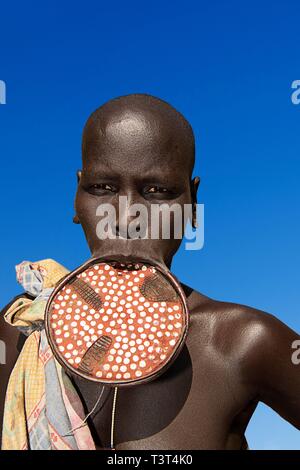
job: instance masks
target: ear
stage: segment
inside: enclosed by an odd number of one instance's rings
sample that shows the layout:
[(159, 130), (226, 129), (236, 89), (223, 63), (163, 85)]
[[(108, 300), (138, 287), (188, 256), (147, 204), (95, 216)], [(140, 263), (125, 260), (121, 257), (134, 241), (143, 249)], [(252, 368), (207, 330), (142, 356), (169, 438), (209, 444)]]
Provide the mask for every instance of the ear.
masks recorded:
[[(73, 218), (73, 223), (78, 224), (80, 224), (80, 221), (78, 216), (75, 212), (75, 214)], [(83, 171), (79, 170), (77, 172), (77, 184), (79, 184), (81, 179), (82, 172)]]
[(193, 205), (192, 212), (193, 212), (192, 219), (192, 224), (193, 228), (197, 228), (197, 208), (196, 210), (197, 204), (197, 193), (200, 182), (200, 178), (197, 176), (193, 178), (193, 179), (191, 182), (191, 189), (192, 205)]
[(75, 214), (73, 218), (73, 223), (76, 224), (80, 224), (80, 222), (79, 218), (77, 214)]

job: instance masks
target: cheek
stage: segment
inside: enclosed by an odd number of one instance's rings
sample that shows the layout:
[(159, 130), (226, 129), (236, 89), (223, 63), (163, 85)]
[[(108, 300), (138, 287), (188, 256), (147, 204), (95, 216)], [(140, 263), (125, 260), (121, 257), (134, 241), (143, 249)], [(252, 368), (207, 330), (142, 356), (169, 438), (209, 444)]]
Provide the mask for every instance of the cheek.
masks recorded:
[(80, 189), (78, 189), (76, 196), (75, 202), (75, 206), (77, 214), (81, 220), (96, 214), (97, 203), (96, 198), (92, 197), (91, 195)]
[(187, 204), (192, 204), (192, 200), (190, 187), (187, 187), (184, 193), (178, 198), (177, 202), (182, 205)]
[(94, 234), (97, 221), (96, 211), (99, 204), (96, 198), (85, 192), (79, 189), (76, 196), (75, 203), (75, 208), (81, 224), (86, 234), (90, 233), (92, 231)]

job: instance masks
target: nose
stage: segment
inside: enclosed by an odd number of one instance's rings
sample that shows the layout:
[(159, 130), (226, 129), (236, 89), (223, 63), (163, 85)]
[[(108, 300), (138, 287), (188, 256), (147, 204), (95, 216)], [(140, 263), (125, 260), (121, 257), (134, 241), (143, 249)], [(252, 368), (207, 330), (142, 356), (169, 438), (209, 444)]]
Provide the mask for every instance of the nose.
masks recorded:
[(127, 239), (144, 238), (147, 231), (148, 220), (147, 209), (139, 194), (131, 191), (125, 194), (119, 195), (118, 200), (116, 227), (116, 234), (118, 237)]

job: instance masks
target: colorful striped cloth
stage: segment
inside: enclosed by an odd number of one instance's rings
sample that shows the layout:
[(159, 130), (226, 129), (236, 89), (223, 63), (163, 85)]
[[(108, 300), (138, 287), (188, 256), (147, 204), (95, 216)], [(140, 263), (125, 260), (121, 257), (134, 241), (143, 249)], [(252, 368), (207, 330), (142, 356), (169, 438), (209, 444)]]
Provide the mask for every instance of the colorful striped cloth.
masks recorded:
[(16, 267), (18, 281), (34, 299), (20, 298), (13, 303), (5, 314), (5, 320), (28, 336), (10, 377), (6, 393), (3, 426), (2, 443), (2, 450), (95, 450), (95, 445), (87, 424), (81, 425), (84, 418), (84, 412), (81, 401), (67, 374), (55, 359), (49, 346), (44, 328), (44, 317), (46, 302), (56, 283), (69, 271), (53, 260), (44, 260), (36, 263), (25, 261)]

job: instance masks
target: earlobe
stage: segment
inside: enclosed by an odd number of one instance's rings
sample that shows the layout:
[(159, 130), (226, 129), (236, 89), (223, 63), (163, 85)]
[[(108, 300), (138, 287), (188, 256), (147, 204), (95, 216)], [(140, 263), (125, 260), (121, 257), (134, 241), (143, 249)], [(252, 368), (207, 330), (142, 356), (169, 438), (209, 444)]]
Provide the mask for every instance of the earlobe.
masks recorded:
[(192, 227), (195, 229), (198, 228), (197, 215), (197, 203), (193, 204), (192, 223)]
[(192, 187), (194, 191), (196, 197), (197, 192), (200, 182), (200, 178), (201, 177), (197, 176), (193, 178), (192, 183)]
[[(82, 172), (81, 170), (77, 170), (77, 184), (79, 184), (81, 179)], [(75, 213), (74, 217), (73, 218), (73, 223), (78, 224), (80, 224), (80, 220), (77, 214)]]
[(196, 209), (194, 210), (193, 211), (192, 226), (194, 229), (198, 228), (198, 224), (197, 220)]
[(192, 226), (194, 229), (198, 228), (197, 215), (197, 193), (200, 182), (200, 178), (197, 176), (192, 180), (191, 185), (191, 190), (193, 209), (192, 222)]

